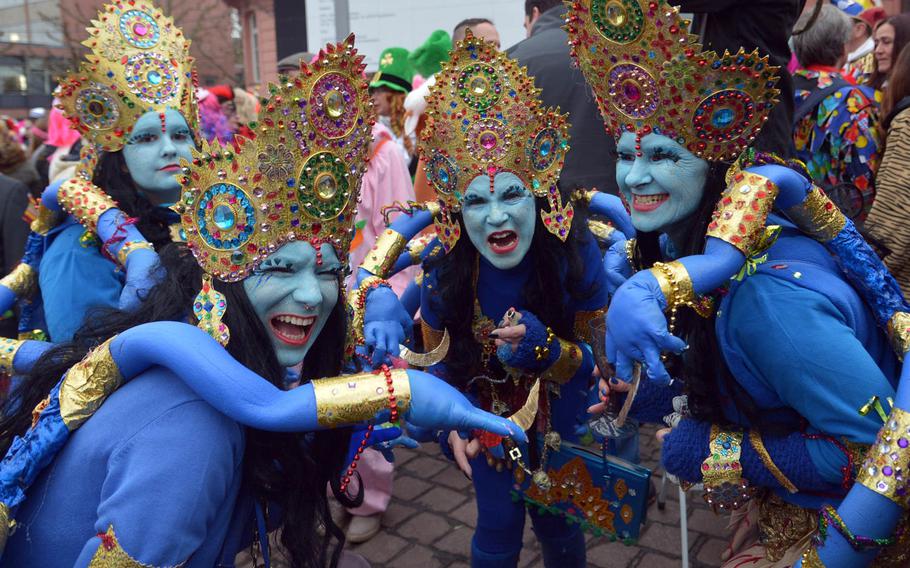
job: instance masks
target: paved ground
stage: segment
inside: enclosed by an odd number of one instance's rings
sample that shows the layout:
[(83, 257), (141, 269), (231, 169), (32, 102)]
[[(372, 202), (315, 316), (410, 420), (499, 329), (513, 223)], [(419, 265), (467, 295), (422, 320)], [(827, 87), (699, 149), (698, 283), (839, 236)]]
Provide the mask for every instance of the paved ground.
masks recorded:
[[(393, 500), (383, 519), (384, 531), (367, 543), (351, 547), (353, 551), (367, 558), (375, 568), (433, 568), (440, 567), (463, 568), (469, 566), (470, 541), (476, 519), (473, 487), (455, 466), (440, 454), (437, 446), (428, 444), (417, 450), (397, 450), (396, 475)], [(676, 486), (668, 484), (666, 509), (661, 512), (655, 504), (649, 511), (647, 525), (637, 546), (630, 547), (588, 537), (588, 565), (595, 567), (669, 568), (681, 566), (678, 492)], [(690, 566), (700, 568), (720, 566), (720, 552), (725, 548), (725, 518), (713, 515), (696, 492), (691, 492), (688, 501), (689, 550)], [(528, 521), (525, 531), (525, 545), (519, 567), (544, 567)], [(659, 449), (653, 437), (654, 428), (642, 428), (642, 456), (644, 464), (654, 470), (658, 460)], [(659, 474), (654, 477), (659, 488)]]

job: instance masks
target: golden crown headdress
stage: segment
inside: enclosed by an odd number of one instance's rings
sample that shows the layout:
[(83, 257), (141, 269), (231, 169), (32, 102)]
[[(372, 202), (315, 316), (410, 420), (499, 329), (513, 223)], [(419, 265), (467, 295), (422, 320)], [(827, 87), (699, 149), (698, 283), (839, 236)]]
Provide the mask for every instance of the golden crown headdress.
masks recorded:
[(492, 180), (498, 172), (511, 172), (521, 179), (536, 197), (548, 197), (550, 211), (540, 211), (547, 229), (563, 240), (567, 238), (573, 214), (571, 203), (563, 204), (557, 185), (568, 147), (569, 136), (566, 116), (557, 109), (544, 108), (539, 99), (540, 92), (524, 69), (490, 43), (474, 36), (469, 31), (450, 53), (450, 61), (443, 63), (427, 101), (427, 127), (422, 130), (419, 148), (426, 161), (427, 178), (437, 192), (442, 211), (436, 216), (437, 234), (447, 251), (454, 246), (460, 236), (460, 227), (451, 214), (458, 212), (467, 187), (477, 176), (488, 176)]
[(180, 111), (192, 129), (196, 130), (198, 123), (195, 95), (196, 76), (189, 50), (190, 43), (173, 21), (151, 2), (144, 0), (113, 1), (101, 8), (97, 18), (87, 30), (90, 37), (82, 43), (91, 50), (77, 72), (62, 79), (55, 94), (59, 100), (58, 106), (81, 134), (99, 150), (116, 151), (122, 148), (139, 117), (150, 111), (164, 112), (168, 107)]
[(627, 130), (641, 136), (653, 132), (669, 136), (701, 158), (714, 161), (736, 158), (756, 137), (776, 101), (779, 67), (768, 66), (768, 56), (762, 57), (758, 51), (719, 55), (711, 51), (703, 51), (697, 37), (688, 32), (688, 23), (680, 17), (678, 9), (661, 0), (564, 0), (569, 9), (566, 26), (574, 58), (594, 91), (607, 128), (617, 137)]
[(207, 276), (193, 307), (202, 328), (226, 344), (228, 332), (219, 319), (226, 308), (223, 297), (211, 286), (211, 278), (234, 283), (246, 277), (270, 254), (289, 241), (307, 241), (318, 251), (323, 243), (331, 244), (345, 265), (352, 237), (358, 197), (372, 139), (373, 112), (367, 84), (363, 76), (363, 57), (353, 48), (353, 34), (341, 43), (328, 45), (313, 64), (301, 63), (301, 74), (278, 85), (269, 84), (269, 96), (263, 99), (255, 141), (245, 141), (237, 151), (206, 141), (193, 154), (192, 164), (184, 162), (183, 195), (173, 209), (179, 213), (187, 244)]

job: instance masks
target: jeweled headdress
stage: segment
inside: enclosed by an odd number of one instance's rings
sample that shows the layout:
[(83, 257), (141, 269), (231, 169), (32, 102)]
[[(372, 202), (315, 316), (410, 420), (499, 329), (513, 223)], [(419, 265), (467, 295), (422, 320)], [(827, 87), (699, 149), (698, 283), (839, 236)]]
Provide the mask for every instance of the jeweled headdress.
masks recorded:
[(545, 108), (540, 104), (539, 91), (525, 70), (490, 43), (473, 36), (469, 30), (467, 36), (452, 49), (450, 61), (443, 63), (427, 101), (427, 124), (421, 133), (420, 150), (426, 161), (427, 178), (436, 190), (442, 210), (436, 218), (438, 236), (447, 251), (454, 246), (460, 236), (460, 227), (451, 214), (458, 212), (467, 187), (477, 176), (489, 176), (490, 184), (498, 172), (511, 172), (520, 178), (536, 197), (549, 197), (550, 211), (540, 211), (547, 229), (563, 240), (567, 238), (573, 214), (571, 203), (563, 204), (557, 185), (568, 147), (569, 134), (566, 116), (557, 109)]
[(779, 67), (768, 66), (768, 59), (757, 52), (718, 55), (711, 51), (703, 51), (697, 37), (688, 32), (688, 23), (679, 16), (679, 10), (662, 0), (564, 0), (569, 9), (566, 26), (574, 58), (594, 91), (607, 128), (617, 137), (627, 130), (641, 136), (653, 132), (670, 137), (700, 157), (714, 161), (736, 158), (756, 137), (776, 101)]
[(190, 43), (173, 21), (151, 2), (144, 0), (115, 1), (103, 7), (89, 29), (89, 38), (82, 43), (92, 50), (77, 72), (62, 79), (56, 93), (60, 108), (78, 131), (99, 150), (116, 151), (122, 148), (137, 120), (148, 111), (164, 112), (169, 107), (181, 112), (192, 129), (196, 129), (198, 122), (195, 95), (195, 72), (189, 52)]
[(364, 57), (356, 53), (353, 34), (343, 42), (327, 46), (312, 65), (301, 62), (301, 74), (280, 85), (269, 85), (269, 97), (263, 100), (256, 140), (244, 143), (238, 151), (203, 141), (190, 164), (184, 163), (183, 196), (173, 208), (179, 213), (188, 245), (207, 276), (195, 307), (201, 326), (221, 340), (228, 341), (214, 320), (215, 332), (205, 325), (205, 315), (219, 315), (219, 295), (211, 286), (210, 277), (231, 283), (247, 277), (267, 256), (289, 241), (309, 241), (317, 251), (324, 242), (332, 244), (343, 263), (347, 259), (360, 187), (372, 138), (373, 115), (367, 84), (362, 77)]

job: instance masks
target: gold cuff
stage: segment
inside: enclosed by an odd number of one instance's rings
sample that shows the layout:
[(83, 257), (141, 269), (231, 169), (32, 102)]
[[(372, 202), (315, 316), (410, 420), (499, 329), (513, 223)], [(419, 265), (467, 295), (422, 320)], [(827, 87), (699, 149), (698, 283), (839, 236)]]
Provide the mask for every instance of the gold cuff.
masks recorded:
[(794, 494), (798, 492), (798, 489), (777, 466), (773, 461), (769, 453), (763, 443), (760, 433), (753, 429), (749, 431), (749, 439), (754, 449), (759, 456), (765, 466), (775, 478), (789, 493)]
[(15, 294), (18, 299), (26, 299), (32, 296), (37, 289), (37, 273), (31, 266), (25, 263), (20, 263), (8, 274), (0, 280), (0, 283), (8, 288)]
[(742, 431), (725, 431), (716, 425), (712, 425), (709, 444), (709, 455), (704, 461), (701, 467), (705, 490), (704, 499), (713, 508), (726, 510), (737, 509), (751, 498), (751, 490), (742, 476), (741, 456), (743, 435)]
[[(381, 411), (389, 408), (390, 404), (388, 385), (385, 374), (361, 373), (359, 374), (320, 379), (312, 381), (316, 402), (318, 423), (321, 427), (328, 428), (371, 420)], [(408, 373), (402, 369), (394, 369), (390, 371), (399, 414), (404, 414), (409, 407), (411, 396)]]
[(14, 359), (17, 352), (24, 342), (21, 340), (5, 338), (0, 338), (0, 373), (14, 374)]
[(407, 244), (407, 239), (400, 233), (389, 228), (382, 232), (374, 245), (360, 266), (375, 275), (384, 278), (389, 276), (394, 265), (401, 253), (404, 251)]
[(833, 202), (828, 198), (820, 188), (814, 187), (807, 195), (803, 203), (791, 207), (785, 211), (788, 217), (805, 233), (820, 242), (826, 243), (832, 240), (842, 231), (846, 224), (846, 218)]
[(684, 305), (695, 305), (697, 301), (691, 279), (684, 265), (679, 260), (668, 263), (656, 262), (650, 270), (657, 280), (661, 290), (667, 303), (667, 310)]
[(910, 509), (910, 413), (899, 408), (895, 408), (879, 433), (875, 443), (870, 449), (857, 477), (857, 482), (871, 490), (893, 501), (904, 509)]
[(43, 236), (47, 234), (50, 230), (56, 226), (57, 217), (57, 213), (44, 206), (39, 204), (36, 217), (32, 222), (30, 226), (30, 230)]
[(140, 563), (123, 550), (116, 536), (112, 525), (110, 525), (107, 531), (104, 535), (99, 535), (101, 542), (89, 563), (89, 568), (141, 568), (148, 567), (148, 565)]
[(111, 208), (118, 208), (117, 203), (99, 188), (90, 183), (76, 177), (68, 180), (62, 184), (58, 191), (58, 201), (63, 209), (72, 215), (87, 229), (93, 233), (97, 233), (97, 222), (101, 215)]
[(607, 241), (616, 230), (615, 228), (603, 222), (590, 219), (587, 222), (589, 229), (594, 236), (602, 240)]
[(573, 330), (575, 337), (584, 342), (591, 344), (593, 340), (593, 334), (590, 325), (592, 321), (606, 317), (608, 308), (605, 306), (595, 311), (576, 311)]
[(137, 250), (149, 250), (153, 252), (155, 251), (154, 246), (150, 243), (146, 241), (126, 241), (117, 253), (117, 257), (119, 262), (122, 267), (126, 266), (128, 256), (133, 252)]
[(746, 172), (740, 172), (733, 177), (733, 181), (724, 193), (718, 203), (708, 228), (707, 236), (720, 239), (739, 249), (746, 257), (750, 256), (762, 234), (768, 216), (780, 189), (766, 177)]
[(60, 413), (64, 423), (70, 431), (74, 431), (93, 415), (110, 394), (120, 386), (123, 380), (119, 370), (110, 352), (110, 344), (117, 337), (114, 336), (92, 350), (86, 357), (67, 372), (60, 386), (59, 393)]
[(553, 364), (540, 375), (541, 379), (559, 384), (564, 384), (573, 378), (578, 371), (583, 361), (583, 354), (582, 350), (579, 346), (572, 342), (556, 337), (560, 350), (559, 356)]
[(810, 545), (808, 549), (801, 556), (803, 568), (826, 568), (818, 553), (817, 549), (815, 545)]
[(572, 196), (573, 200), (577, 201), (582, 202), (586, 205), (590, 205), (591, 202), (595, 196), (599, 193), (598, 190), (594, 189), (587, 190), (587, 189), (580, 188), (575, 191)]
[(910, 313), (904, 312), (896, 312), (891, 318), (888, 323), (887, 330), (893, 349), (901, 360), (910, 348)]

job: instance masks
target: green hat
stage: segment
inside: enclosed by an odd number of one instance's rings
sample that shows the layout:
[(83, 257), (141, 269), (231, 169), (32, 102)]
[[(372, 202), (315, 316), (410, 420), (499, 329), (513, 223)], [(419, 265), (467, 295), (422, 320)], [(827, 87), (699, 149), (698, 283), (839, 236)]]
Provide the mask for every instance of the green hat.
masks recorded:
[(372, 79), (369, 88), (386, 87), (396, 91), (407, 93), (412, 90), (412, 80), (415, 72), (408, 60), (409, 53), (406, 49), (399, 47), (392, 47), (384, 50), (379, 59), (379, 69)]
[(424, 43), (413, 51), (409, 56), (409, 60), (419, 74), (427, 78), (441, 70), (441, 63), (449, 60), (449, 53), (452, 48), (452, 39), (447, 31), (439, 29), (434, 31)]

